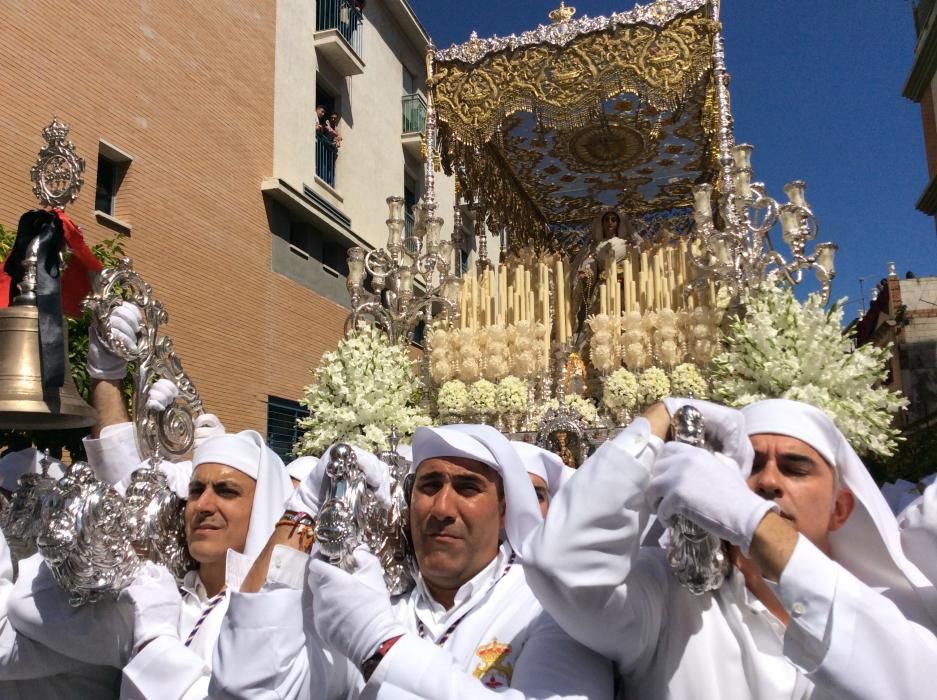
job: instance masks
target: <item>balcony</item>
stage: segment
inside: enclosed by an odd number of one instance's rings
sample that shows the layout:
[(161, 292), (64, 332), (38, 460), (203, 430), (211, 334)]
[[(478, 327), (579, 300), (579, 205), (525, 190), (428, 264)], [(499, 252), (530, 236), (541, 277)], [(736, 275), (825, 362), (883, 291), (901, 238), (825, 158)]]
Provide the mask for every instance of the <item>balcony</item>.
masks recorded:
[(350, 0), (318, 0), (317, 11), (316, 31), (313, 38), (317, 53), (345, 78), (364, 73), (363, 50), (363, 16)]
[(317, 177), (334, 189), (335, 183), (337, 153), (338, 149), (325, 134), (319, 133), (316, 137), (315, 166), (315, 173)]
[(401, 141), (405, 152), (416, 160), (420, 160), (420, 151), (426, 114), (426, 105), (423, 97), (419, 92), (402, 96), (402, 132)]

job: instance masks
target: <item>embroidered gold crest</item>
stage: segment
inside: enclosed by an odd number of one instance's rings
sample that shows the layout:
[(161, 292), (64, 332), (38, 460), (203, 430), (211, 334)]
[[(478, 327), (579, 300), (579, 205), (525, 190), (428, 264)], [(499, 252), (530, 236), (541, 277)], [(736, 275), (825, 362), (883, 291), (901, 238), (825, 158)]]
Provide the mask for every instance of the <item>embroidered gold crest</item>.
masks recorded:
[(480, 660), (473, 671), (473, 675), (482, 681), (483, 685), (493, 689), (509, 685), (513, 674), (513, 664), (507, 662), (507, 658), (511, 652), (511, 646), (507, 644), (501, 644), (495, 638), (491, 643), (477, 648), (475, 654)]

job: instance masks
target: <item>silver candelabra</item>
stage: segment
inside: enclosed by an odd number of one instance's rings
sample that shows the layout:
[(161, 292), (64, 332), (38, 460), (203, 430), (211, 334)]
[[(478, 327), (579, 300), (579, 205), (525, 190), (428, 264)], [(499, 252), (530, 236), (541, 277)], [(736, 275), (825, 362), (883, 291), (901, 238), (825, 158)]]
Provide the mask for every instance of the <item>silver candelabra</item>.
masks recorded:
[[(792, 285), (801, 283), (804, 270), (814, 270), (820, 285), (824, 305), (829, 299), (831, 282), (835, 276), (834, 259), (837, 246), (829, 242), (816, 244), (813, 254), (807, 254), (805, 246), (817, 236), (817, 221), (805, 198), (805, 183), (797, 179), (783, 187), (789, 202), (781, 204), (769, 196), (763, 183), (752, 182), (751, 144), (734, 144), (724, 51), (724, 43), (721, 33), (717, 33), (714, 43), (713, 69), (719, 119), (718, 135), (720, 182), (718, 203), (722, 229), (717, 228), (713, 218), (712, 203), (713, 185), (705, 183), (693, 187), (696, 232), (701, 245), (700, 253), (691, 253), (691, 260), (701, 274), (686, 286), (685, 293), (688, 298), (698, 287), (714, 282), (728, 291), (736, 302), (744, 290), (766, 279), (779, 275)], [(779, 221), (783, 240), (791, 252), (789, 261), (774, 247), (770, 234)]]

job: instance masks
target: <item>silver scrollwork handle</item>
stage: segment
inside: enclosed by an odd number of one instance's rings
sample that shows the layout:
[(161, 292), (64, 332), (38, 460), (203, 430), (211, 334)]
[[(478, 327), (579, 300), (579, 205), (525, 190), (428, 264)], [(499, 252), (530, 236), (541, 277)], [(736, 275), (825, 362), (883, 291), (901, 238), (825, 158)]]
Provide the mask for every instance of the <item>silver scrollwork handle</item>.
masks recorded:
[[(729, 562), (723, 542), (683, 516), (676, 516), (670, 529), (670, 540), (667, 553), (667, 558), (679, 581), (695, 596), (718, 589), (724, 581), (729, 569)], [(686, 405), (675, 411), (671, 422), (675, 440), (698, 447), (706, 448), (704, 419), (701, 412), (693, 406)]]

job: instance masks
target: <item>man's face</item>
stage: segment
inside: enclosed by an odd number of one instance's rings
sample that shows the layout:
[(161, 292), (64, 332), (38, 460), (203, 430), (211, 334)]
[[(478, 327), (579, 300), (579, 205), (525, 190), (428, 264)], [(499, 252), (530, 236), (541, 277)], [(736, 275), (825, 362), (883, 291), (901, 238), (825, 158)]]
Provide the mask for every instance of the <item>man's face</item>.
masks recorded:
[(242, 553), (246, 542), (256, 482), (245, 473), (226, 465), (214, 463), (203, 463), (196, 469), (190, 481), (188, 497), (185, 509), (185, 533), (189, 551), (193, 558), (200, 563), (205, 564), (223, 561), (229, 548)]
[(750, 488), (764, 498), (776, 502), (781, 510), (781, 516), (791, 521), (798, 531), (823, 551), (829, 552), (828, 535), (844, 525), (854, 507), (854, 498), (851, 492), (842, 488), (836, 492), (833, 469), (815, 449), (799, 439), (775, 434), (758, 434), (750, 437), (756, 456), (748, 483)]
[(320, 118), (324, 116), (325, 116), (325, 111), (324, 107), (317, 107), (316, 112), (317, 116)]
[(410, 529), (417, 561), (423, 577), (430, 585), (455, 591), (495, 559), (499, 545), (499, 535), (504, 519), (504, 501), (501, 495), (501, 477), (494, 469), (473, 460), (458, 458), (433, 458), (422, 461), (416, 472), (410, 504)]
[(549, 490), (547, 484), (543, 478), (538, 475), (528, 472), (528, 474), (534, 487), (542, 516), (545, 518), (547, 514), (549, 506)]
[(339, 122), (339, 118), (337, 114), (332, 114), (329, 118), (330, 123), (333, 127), (337, 126)]

